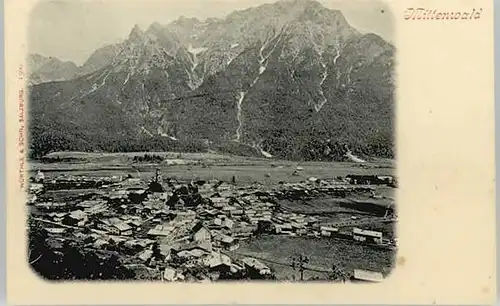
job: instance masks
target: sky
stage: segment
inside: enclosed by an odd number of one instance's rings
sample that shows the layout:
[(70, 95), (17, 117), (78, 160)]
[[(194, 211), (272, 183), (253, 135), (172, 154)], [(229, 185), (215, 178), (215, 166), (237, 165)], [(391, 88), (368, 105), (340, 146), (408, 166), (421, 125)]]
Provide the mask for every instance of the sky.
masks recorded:
[[(79, 65), (83, 64), (92, 53), (97, 49), (108, 44), (113, 44), (127, 37), (132, 28), (136, 24), (145, 29), (155, 21), (165, 25), (181, 16), (188, 17), (195, 17), (201, 20), (211, 17), (224, 17), (234, 11), (256, 6), (266, 3), (276, 2), (272, 0), (104, 0), (45, 0), (40, 2), (32, 9), (28, 31), (28, 47), (30, 53), (36, 53), (46, 56), (53, 56), (63, 60), (72, 61)], [(384, 0), (317, 0), (327, 8), (340, 9), (351, 26), (364, 33), (374, 33), (393, 43), (394, 32), (393, 25), (393, 17), (390, 13)]]

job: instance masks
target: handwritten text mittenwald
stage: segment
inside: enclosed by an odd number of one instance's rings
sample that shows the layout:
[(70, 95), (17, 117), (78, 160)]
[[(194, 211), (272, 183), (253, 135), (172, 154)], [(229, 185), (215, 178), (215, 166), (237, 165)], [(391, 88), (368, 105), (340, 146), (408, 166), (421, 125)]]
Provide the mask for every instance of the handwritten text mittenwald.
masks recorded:
[(480, 19), (483, 11), (482, 7), (478, 9), (473, 8), (468, 11), (445, 11), (437, 9), (419, 8), (406, 8), (404, 15), (404, 19), (407, 20), (475, 20)]

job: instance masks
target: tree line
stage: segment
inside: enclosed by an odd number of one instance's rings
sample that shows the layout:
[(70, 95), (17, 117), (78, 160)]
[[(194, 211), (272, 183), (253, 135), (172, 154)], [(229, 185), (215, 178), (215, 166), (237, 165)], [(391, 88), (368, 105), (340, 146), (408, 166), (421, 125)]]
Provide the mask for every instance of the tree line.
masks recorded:
[[(33, 129), (29, 138), (29, 157), (33, 159), (39, 159), (52, 152), (65, 151), (104, 152), (133, 152), (156, 151), (185, 152), (206, 152), (209, 148), (224, 153), (245, 156), (260, 156), (260, 151), (248, 145), (227, 141), (221, 141), (215, 142), (208, 146), (205, 141), (197, 139), (184, 139), (176, 141), (164, 137), (158, 136), (139, 138), (125, 135), (119, 136), (101, 136), (95, 135), (91, 137), (76, 134), (62, 133), (58, 130), (41, 132)], [(393, 158), (395, 154), (392, 141), (385, 139), (377, 139), (364, 142), (345, 140), (330, 141), (318, 136), (311, 136), (300, 139), (292, 139), (288, 137), (271, 138), (262, 144), (263, 149), (278, 158), (293, 160), (318, 161), (346, 161), (347, 147), (356, 155), (363, 158), (374, 157)], [(161, 161), (156, 156), (144, 157), (144, 161)]]

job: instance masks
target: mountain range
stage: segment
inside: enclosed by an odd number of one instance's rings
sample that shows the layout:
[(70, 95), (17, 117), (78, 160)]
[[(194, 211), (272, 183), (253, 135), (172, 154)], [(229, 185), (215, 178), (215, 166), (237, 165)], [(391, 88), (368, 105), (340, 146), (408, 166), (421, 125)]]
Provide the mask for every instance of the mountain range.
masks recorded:
[(79, 70), (76, 64), (70, 61), (62, 61), (54, 57), (46, 57), (39, 54), (29, 54), (27, 60), (27, 64), (30, 70), (30, 72), (28, 81), (30, 85), (54, 81), (59, 81), (68, 80), (77, 77)]
[(40, 156), (51, 151), (70, 150), (97, 151), (172, 150), (194, 151), (207, 150), (301, 160), (339, 160), (347, 150), (365, 157), (394, 157), (394, 129), (395, 47), (375, 34), (363, 34), (348, 24), (341, 11), (328, 9), (313, 0), (282, 0), (277, 2), (234, 12), (223, 19), (211, 18), (203, 21), (184, 17), (165, 25), (154, 22), (146, 30), (135, 26), (125, 41), (96, 50), (81, 67), (53, 59), (37, 59), (28, 63), (33, 81), (30, 87), (30, 113), (29, 136), (31, 156)]

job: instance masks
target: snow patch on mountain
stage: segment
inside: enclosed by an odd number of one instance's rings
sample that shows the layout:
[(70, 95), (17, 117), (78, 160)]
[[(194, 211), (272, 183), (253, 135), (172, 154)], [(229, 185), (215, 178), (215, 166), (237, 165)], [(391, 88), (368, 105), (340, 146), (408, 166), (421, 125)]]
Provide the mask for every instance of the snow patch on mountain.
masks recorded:
[(197, 55), (208, 50), (208, 48), (207, 47), (203, 47), (195, 48), (190, 44), (189, 44), (187, 49), (189, 53), (194, 54), (192, 55)]
[[(282, 30), (276, 34), (271, 38), (264, 42), (259, 50), (259, 55), (260, 59), (259, 60), (259, 64), (262, 66), (264, 63), (268, 58), (274, 51), (276, 48), (281, 37), (279, 37), (281, 33), (284, 30)], [(263, 53), (266, 47), (268, 47), (269, 43), (273, 41), (275, 41), (274, 44), (271, 49), (267, 54), (265, 57), (263, 54)]]
[(348, 72), (347, 73), (347, 84), (345, 85), (350, 85), (351, 81), (351, 73), (353, 68), (352, 64), (349, 68)]
[(187, 84), (191, 90), (197, 89), (196, 88), (197, 86), (195, 84), (193, 79), (192, 74), (193, 71), (189, 71), (186, 69), (185, 68), (185, 72), (187, 76), (188, 80)]
[(153, 137), (153, 134), (149, 131), (143, 126), (141, 126), (141, 131), (148, 135), (148, 136)]
[(187, 50), (191, 55), (192, 56), (191, 61), (192, 66), (191, 67), (190, 72), (187, 72), (189, 81), (188, 82), (188, 86), (193, 90), (197, 88), (202, 82), (203, 80), (203, 75), (202, 77), (198, 77), (195, 72), (195, 71), (198, 66), (200, 62), (199, 57), (200, 54), (208, 50), (208, 48), (207, 47), (203, 47), (195, 48), (190, 44), (188, 44)]
[(123, 84), (124, 85), (126, 85), (128, 82), (132, 73), (130, 71), (127, 75), (127, 76)]
[(236, 132), (236, 141), (240, 141), (241, 138), (242, 120), (241, 114), (242, 110), (242, 103), (245, 97), (246, 93), (247, 92), (239, 92), (239, 98), (237, 102), (237, 116), (238, 126)]
[(175, 141), (178, 141), (178, 139), (174, 137), (164, 133), (161, 133), (160, 136), (168, 138)]
[[(259, 72), (250, 85), (246, 92), (240, 92), (239, 98), (237, 102), (237, 115), (238, 127), (236, 133), (236, 141), (240, 141), (241, 136), (242, 122), (241, 112), (243, 100), (250, 89), (252, 89), (259, 79), (260, 76), (266, 71), (267, 67), (267, 60), (268, 58), (276, 48), (280, 39), (277, 37), (281, 34), (279, 33), (273, 37), (264, 42), (259, 50)], [(265, 57), (263, 54), (264, 50), (273, 39), (275, 42), (271, 49)]]
[(336, 54), (333, 60), (334, 65), (336, 65), (336, 63), (338, 59), (340, 56), (340, 49), (338, 43), (335, 48), (336, 50)]
[(358, 163), (365, 163), (366, 161), (354, 155), (350, 152), (348, 152), (345, 154), (347, 158), (348, 158), (352, 161)]
[[(95, 92), (106, 84), (106, 81), (111, 71), (110, 70), (106, 70), (98, 77), (96, 81), (89, 90), (78, 97), (78, 99), (81, 99)], [(74, 97), (69, 100), (73, 101), (75, 97)], [(102, 82), (98, 83), (98, 82), (100, 78)]]
[(158, 126), (157, 130), (157, 134), (161, 136), (162, 137), (169, 138), (171, 140), (178, 141), (178, 138), (175, 137), (164, 132), (163, 128), (160, 126)]
[[(333, 60), (333, 64), (336, 65), (338, 60), (340, 56), (340, 46), (338, 43), (335, 47), (336, 51), (336, 54)], [(340, 80), (340, 71), (337, 67), (336, 72), (336, 84), (335, 88), (338, 88)]]
[(261, 154), (267, 158), (271, 158), (274, 156), (272, 155), (268, 152), (267, 152), (262, 149), (260, 149)]
[(273, 158), (273, 155), (266, 151), (262, 149), (261, 145), (260, 144), (254, 147), (259, 150), (259, 151), (264, 157), (269, 158)]
[(316, 112), (319, 112), (323, 106), (327, 101), (323, 91), (323, 87), (324, 82), (328, 76), (328, 68), (326, 64), (324, 63), (322, 54), (319, 54), (320, 60), (320, 66), (321, 64), (323, 70), (322, 77), (319, 84), (319, 92), (321, 97), (320, 101), (316, 104), (314, 106)]
[(268, 152), (264, 150), (263, 149), (261, 145), (262, 144), (262, 140), (258, 143), (253, 143), (252, 147), (260, 152), (261, 154), (262, 155), (267, 158), (271, 158), (274, 156)]

